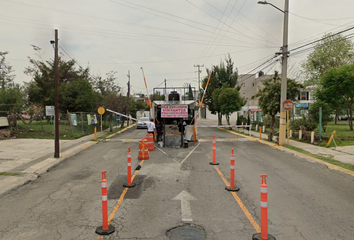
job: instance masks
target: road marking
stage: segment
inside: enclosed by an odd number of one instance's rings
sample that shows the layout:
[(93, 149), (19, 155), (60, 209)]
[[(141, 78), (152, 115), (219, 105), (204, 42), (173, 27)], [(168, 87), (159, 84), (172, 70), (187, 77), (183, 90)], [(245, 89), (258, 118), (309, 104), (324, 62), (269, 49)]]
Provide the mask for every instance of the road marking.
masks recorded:
[(181, 202), (181, 211), (182, 221), (185, 222), (191, 222), (193, 221), (192, 217), (192, 213), (190, 203), (189, 201), (194, 200), (198, 200), (186, 191), (184, 189), (183, 191), (179, 193), (176, 197), (173, 198), (173, 200), (180, 200)]
[[(111, 213), (108, 218), (108, 226), (112, 220), (113, 220), (114, 216), (119, 208), (129, 188), (127, 186), (122, 193), (112, 212)], [(132, 183), (134, 179), (138, 173), (139, 170), (135, 170), (135, 171), (132, 177), (131, 176), (131, 181)], [(140, 166), (143, 165), (143, 164), (145, 160), (143, 160), (140, 162)], [(103, 236), (98, 236), (97, 239), (103, 239)]]
[(178, 164), (180, 163), (174, 159), (174, 158), (162, 150), (161, 148), (156, 148), (159, 150), (163, 153), (170, 158), (175, 162)]
[[(257, 232), (258, 233), (262, 232), (260, 227), (254, 219), (250, 213), (241, 200), (236, 193), (231, 191), (230, 193), (231, 193), (236, 201), (239, 205), (240, 207), (243, 211), (246, 216)], [(226, 186), (229, 187), (230, 185), (229, 183), (223, 175), (217, 166), (214, 166), (215, 169), (219, 175), (222, 179)]]
[(181, 166), (183, 163), (193, 152), (200, 144), (199, 142), (196, 147), (184, 158), (180, 164)]
[(209, 158), (207, 159), (211, 159), (211, 158), (207, 153), (206, 156)]

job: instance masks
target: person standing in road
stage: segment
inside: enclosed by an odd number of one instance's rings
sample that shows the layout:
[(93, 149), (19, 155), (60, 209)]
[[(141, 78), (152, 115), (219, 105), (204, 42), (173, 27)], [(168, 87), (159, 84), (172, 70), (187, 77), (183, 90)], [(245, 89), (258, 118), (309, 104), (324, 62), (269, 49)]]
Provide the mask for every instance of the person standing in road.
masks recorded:
[(181, 147), (183, 147), (184, 138), (185, 126), (187, 125), (185, 121), (182, 120), (184, 119), (180, 119), (180, 122), (178, 124), (179, 131), (181, 134)]
[(160, 122), (161, 121), (157, 121), (156, 127), (157, 137), (157, 141), (162, 141), (162, 136), (163, 128)]
[(154, 134), (156, 127), (154, 121), (153, 123), (153, 118), (150, 118), (150, 120), (148, 124), (148, 128), (147, 132), (150, 133)]

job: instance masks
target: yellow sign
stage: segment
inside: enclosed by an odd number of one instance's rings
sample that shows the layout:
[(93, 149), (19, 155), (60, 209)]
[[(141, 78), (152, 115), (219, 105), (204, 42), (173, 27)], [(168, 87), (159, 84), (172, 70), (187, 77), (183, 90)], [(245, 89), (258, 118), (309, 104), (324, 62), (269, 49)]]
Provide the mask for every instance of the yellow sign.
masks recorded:
[(102, 107), (101, 106), (98, 110), (98, 112), (101, 116), (102, 115), (105, 113), (105, 109)]

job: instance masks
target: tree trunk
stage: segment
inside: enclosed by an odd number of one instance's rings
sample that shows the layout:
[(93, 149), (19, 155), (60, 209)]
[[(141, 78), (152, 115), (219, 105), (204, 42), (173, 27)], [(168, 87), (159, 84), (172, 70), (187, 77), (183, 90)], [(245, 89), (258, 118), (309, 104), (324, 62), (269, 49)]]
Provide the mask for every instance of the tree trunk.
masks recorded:
[(352, 114), (352, 109), (350, 106), (349, 111), (349, 127), (351, 131), (353, 131), (353, 127)]
[(225, 116), (227, 121), (227, 125), (231, 125), (230, 122), (230, 115), (227, 115)]
[(271, 116), (272, 118), (271, 126), (270, 127), (270, 131), (268, 135), (268, 141), (272, 141), (274, 133), (275, 116)]
[(338, 116), (337, 111), (335, 111), (335, 123), (337, 126)]
[(218, 114), (218, 125), (222, 125), (222, 115), (219, 111)]
[(121, 125), (120, 128), (123, 128), (124, 127), (125, 119), (124, 117)]

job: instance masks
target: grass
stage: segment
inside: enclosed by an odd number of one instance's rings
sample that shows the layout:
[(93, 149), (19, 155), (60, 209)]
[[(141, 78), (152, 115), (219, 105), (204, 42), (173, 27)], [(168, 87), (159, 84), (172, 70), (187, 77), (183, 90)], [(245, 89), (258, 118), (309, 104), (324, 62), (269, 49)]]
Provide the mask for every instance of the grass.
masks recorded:
[(302, 149), (292, 146), (288, 145), (284, 145), (284, 147), (298, 152), (306, 155), (323, 161), (340, 167), (353, 171), (354, 171), (354, 165), (346, 163), (343, 163), (334, 159), (333, 160), (333, 156), (329, 157), (327, 157), (317, 154), (313, 154)]
[[(315, 134), (315, 144), (322, 147), (326, 147), (329, 140), (333, 131), (335, 130), (336, 132), (334, 139), (337, 146), (350, 146), (354, 145), (354, 131), (349, 131), (349, 126), (347, 121), (338, 121), (338, 123), (331, 122), (326, 125), (326, 132), (323, 132), (323, 128), (322, 131), (322, 137), (320, 141), (319, 138), (319, 130), (318, 128), (314, 130)], [(310, 132), (308, 132), (308, 137), (305, 139), (300, 140), (298, 139), (298, 135), (296, 135), (291, 139), (298, 141), (309, 143), (310, 143)], [(335, 145), (333, 141), (332, 140), (329, 147), (335, 147)]]
[[(39, 121), (34, 121), (29, 125), (25, 125), (20, 119), (17, 123), (17, 129), (13, 130), (13, 135), (17, 138), (23, 138), (46, 139), (54, 139), (55, 127), (51, 122), (43, 121), (42, 123)], [(94, 133), (94, 127), (96, 126), (98, 132), (100, 129), (100, 125), (88, 125), (87, 122), (78, 122), (78, 127), (72, 127), (65, 121), (61, 121), (61, 123), (59, 126), (59, 139), (66, 139), (71, 140), (79, 138), (83, 136), (88, 135)], [(108, 128), (107, 124), (102, 126), (104, 130)]]
[(18, 173), (12, 173), (4, 172), (0, 172), (0, 176), (16, 176), (20, 174)]

